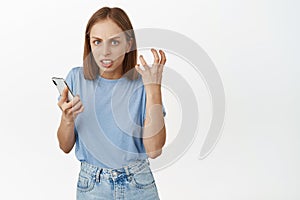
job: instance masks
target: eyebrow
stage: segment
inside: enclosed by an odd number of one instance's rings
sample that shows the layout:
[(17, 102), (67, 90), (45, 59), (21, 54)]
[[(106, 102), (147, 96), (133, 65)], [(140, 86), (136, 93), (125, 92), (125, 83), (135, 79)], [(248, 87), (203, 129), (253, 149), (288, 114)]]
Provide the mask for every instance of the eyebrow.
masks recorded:
[[(116, 37), (109, 38), (109, 40), (120, 38), (120, 36), (114, 36)], [(91, 38), (102, 40), (102, 39), (94, 36)]]

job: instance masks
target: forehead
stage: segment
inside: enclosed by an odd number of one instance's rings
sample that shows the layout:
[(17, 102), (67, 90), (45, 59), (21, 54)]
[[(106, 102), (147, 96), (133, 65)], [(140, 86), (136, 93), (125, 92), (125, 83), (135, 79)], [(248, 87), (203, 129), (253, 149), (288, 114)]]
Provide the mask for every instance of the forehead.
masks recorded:
[(108, 39), (115, 36), (121, 36), (121, 38), (124, 34), (122, 30), (116, 23), (109, 19), (101, 21), (100, 21), (94, 24), (91, 29), (90, 33), (90, 37), (95, 37), (100, 38), (104, 40)]

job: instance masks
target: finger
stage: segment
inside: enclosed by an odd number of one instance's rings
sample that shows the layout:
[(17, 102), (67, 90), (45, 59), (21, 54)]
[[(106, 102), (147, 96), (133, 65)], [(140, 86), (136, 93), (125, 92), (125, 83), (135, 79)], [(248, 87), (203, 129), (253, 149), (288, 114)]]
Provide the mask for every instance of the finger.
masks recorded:
[(68, 95), (68, 89), (69, 88), (65, 87), (62, 93), (62, 98), (67, 99)]
[(71, 108), (72, 112), (74, 112), (80, 109), (82, 105), (83, 104), (79, 101), (77, 104), (73, 105), (72, 110)]
[(84, 110), (84, 106), (83, 106), (78, 110), (73, 113), (76, 115), (79, 113), (83, 112)]
[(161, 56), (160, 65), (165, 65), (166, 61), (166, 57), (164, 51), (160, 50), (159, 51), (159, 52)]
[(72, 113), (73, 117), (75, 117), (80, 113), (84, 111), (84, 106), (83, 105), (80, 107), (81, 108), (76, 111)]
[(77, 95), (72, 99), (73, 100), (67, 103), (71, 103), (73, 106), (79, 102), (80, 102), (80, 97)]
[(65, 87), (61, 95), (61, 97), (58, 103), (59, 107), (60, 106), (65, 102), (67, 101), (68, 88), (66, 87)]
[(68, 102), (69, 103), (65, 102), (62, 104), (61, 103), (61, 107), (60, 105), (62, 111), (65, 111), (71, 108), (72, 108), (72, 103)]
[(81, 102), (79, 96), (77, 95), (71, 100), (73, 101), (67, 102), (66, 101), (60, 104), (61, 109), (62, 111), (66, 111), (66, 110), (71, 108), (77, 104), (79, 102)]
[(156, 50), (155, 49), (151, 49), (152, 54), (153, 52), (154, 59), (154, 63), (155, 65), (159, 64), (160, 59), (158, 54)]
[(143, 71), (140, 67), (140, 65), (138, 63), (135, 67), (136, 71), (140, 74), (142, 75)]
[(72, 109), (69, 109), (65, 111), (66, 115), (69, 116), (73, 116), (74, 115), (74, 111), (73, 113)]
[(139, 58), (142, 65), (145, 69), (146, 70), (150, 69), (149, 68), (149, 67), (146, 62), (142, 55), (140, 55)]

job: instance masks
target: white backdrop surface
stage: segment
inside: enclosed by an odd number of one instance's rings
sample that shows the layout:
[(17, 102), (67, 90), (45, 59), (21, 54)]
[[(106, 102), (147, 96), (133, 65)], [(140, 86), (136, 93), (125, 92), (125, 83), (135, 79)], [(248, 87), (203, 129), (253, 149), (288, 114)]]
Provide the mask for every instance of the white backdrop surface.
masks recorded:
[[(80, 1), (76, 0), (52, 1), (27, 0), (29, 1), (0, 1), (1, 73), (0, 85), (1, 98), (0, 155), (1, 199), (29, 199), (33, 200), (68, 199), (75, 199), (76, 185), (79, 166), (73, 151), (67, 156), (59, 149), (56, 134), (61, 112), (56, 104), (57, 92), (51, 81), (52, 76), (65, 76), (71, 68), (82, 64), (83, 43), (84, 29), (89, 18), (95, 11), (103, 6), (117, 6), (123, 8), (131, 18), (134, 28), (163, 28), (178, 32), (192, 39), (202, 47), (214, 62), (223, 82), (226, 96), (226, 117), (222, 136), (213, 152), (203, 160), (198, 160), (200, 149), (211, 118), (211, 105), (208, 92), (205, 87), (180, 59), (174, 55), (169, 54), (167, 65), (182, 73), (194, 89), (203, 92), (196, 95), (199, 101), (200, 119), (199, 132), (193, 144), (179, 160), (163, 170), (154, 173), (161, 199), (230, 200), (267, 200), (295, 200), (300, 199), (299, 187), (300, 183), (300, 129), (298, 124), (300, 111), (299, 50), (299, 15), (300, 3), (295, 0), (222, 0), (148, 1)], [(168, 133), (167, 145), (171, 144), (179, 129), (180, 115), (180, 105), (168, 90), (163, 90), (165, 103), (167, 111), (166, 122)], [(152, 59), (149, 53), (148, 60)]]

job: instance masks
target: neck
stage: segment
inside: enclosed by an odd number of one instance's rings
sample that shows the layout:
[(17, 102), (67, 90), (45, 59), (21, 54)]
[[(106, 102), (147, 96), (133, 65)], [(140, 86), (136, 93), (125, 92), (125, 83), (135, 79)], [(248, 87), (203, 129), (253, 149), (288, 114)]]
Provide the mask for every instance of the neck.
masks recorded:
[(122, 77), (122, 74), (118, 73), (109, 73), (101, 72), (100, 75), (102, 78), (109, 79), (118, 79)]

